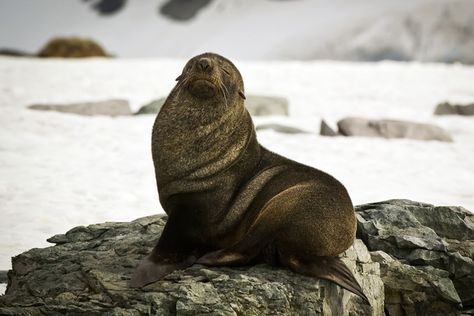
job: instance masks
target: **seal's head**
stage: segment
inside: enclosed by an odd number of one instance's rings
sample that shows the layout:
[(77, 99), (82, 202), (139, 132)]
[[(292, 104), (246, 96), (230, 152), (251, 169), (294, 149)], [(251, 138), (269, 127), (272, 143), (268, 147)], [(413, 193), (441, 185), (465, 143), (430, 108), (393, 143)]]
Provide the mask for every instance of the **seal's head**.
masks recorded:
[(211, 53), (205, 53), (194, 57), (188, 61), (183, 70), (181, 75), (176, 79), (178, 83), (177, 87), (186, 89), (194, 98), (202, 100), (208, 100), (214, 98), (222, 98), (226, 104), (232, 104), (235, 99), (245, 99), (243, 81), (240, 73), (233, 63), (227, 59), (217, 54)]

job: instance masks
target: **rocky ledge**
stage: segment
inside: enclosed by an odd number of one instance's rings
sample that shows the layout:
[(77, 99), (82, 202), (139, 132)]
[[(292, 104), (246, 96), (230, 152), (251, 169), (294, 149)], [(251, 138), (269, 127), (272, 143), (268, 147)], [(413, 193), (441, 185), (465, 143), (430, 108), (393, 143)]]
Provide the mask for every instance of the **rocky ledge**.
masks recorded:
[(260, 265), (236, 268), (211, 268), (198, 265), (170, 274), (163, 280), (139, 290), (128, 288), (127, 283), (138, 261), (148, 253), (158, 238), (166, 221), (166, 217), (156, 216), (141, 218), (129, 223), (106, 223), (74, 228), (63, 235), (56, 235), (49, 239), (55, 246), (42, 249), (33, 249), (13, 258), (13, 268), (8, 274), (8, 285), (6, 294), (0, 298), (0, 315), (269, 315), (429, 315), (471, 315), (474, 302), (474, 230), (473, 215), (461, 207), (438, 207), (402, 199), (358, 206), (358, 239), (342, 256), (347, 265), (351, 268), (372, 303), (370, 307), (358, 297), (328, 282), (296, 274), (286, 269)]

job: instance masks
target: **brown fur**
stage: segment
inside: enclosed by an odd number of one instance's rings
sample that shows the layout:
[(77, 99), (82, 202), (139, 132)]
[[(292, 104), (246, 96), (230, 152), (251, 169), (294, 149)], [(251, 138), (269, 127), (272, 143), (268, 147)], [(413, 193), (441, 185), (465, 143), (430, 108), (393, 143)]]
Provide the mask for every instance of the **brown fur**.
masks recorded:
[(132, 279), (131, 285), (139, 287), (160, 279), (175, 268), (182, 268), (196, 262), (209, 265), (239, 265), (254, 262), (264, 262), (284, 265), (300, 273), (331, 280), (367, 299), (352, 275), (340, 260), (333, 258), (351, 246), (355, 238), (356, 224), (355, 215), (349, 195), (342, 184), (326, 173), (275, 154), (264, 148), (257, 141), (255, 131), (251, 118), (244, 106), (244, 88), (240, 73), (230, 61), (216, 54), (207, 53), (193, 58), (188, 62), (155, 121), (152, 136), (152, 150), (160, 201), (169, 218), (161, 237), (152, 252), (137, 269)]

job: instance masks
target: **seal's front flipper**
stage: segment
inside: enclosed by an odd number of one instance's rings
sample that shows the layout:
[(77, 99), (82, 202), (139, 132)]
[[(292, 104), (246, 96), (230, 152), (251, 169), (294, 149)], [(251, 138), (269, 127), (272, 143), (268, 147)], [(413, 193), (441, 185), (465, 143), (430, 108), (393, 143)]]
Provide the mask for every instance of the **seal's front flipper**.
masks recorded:
[(204, 255), (197, 260), (196, 263), (211, 266), (230, 266), (245, 265), (255, 257), (253, 256), (234, 251), (223, 249), (217, 251), (211, 252)]
[(161, 279), (168, 274), (178, 269), (183, 269), (192, 265), (195, 261), (197, 257), (191, 256), (187, 257), (184, 261), (175, 262), (168, 260), (160, 260), (160, 262), (155, 262), (150, 259), (150, 255), (148, 257), (141, 261), (134, 273), (129, 284), (130, 287), (137, 288), (142, 287), (146, 285), (157, 281)]
[(370, 305), (370, 303), (359, 284), (352, 273), (340, 258), (336, 257), (320, 257), (312, 258), (310, 262), (302, 261), (294, 257), (280, 257), (280, 259), (284, 265), (296, 272), (307, 275), (331, 281), (337, 284), (347, 290), (359, 296)]

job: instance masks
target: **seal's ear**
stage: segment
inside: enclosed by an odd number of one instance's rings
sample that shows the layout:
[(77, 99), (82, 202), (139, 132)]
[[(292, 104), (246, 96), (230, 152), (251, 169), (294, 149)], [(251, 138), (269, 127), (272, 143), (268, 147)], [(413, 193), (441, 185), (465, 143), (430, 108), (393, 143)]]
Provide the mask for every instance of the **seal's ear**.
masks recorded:
[(240, 97), (245, 100), (246, 98), (243, 92), (241, 91), (238, 92)]
[(174, 80), (179, 81), (182, 79), (182, 75), (180, 75)]

